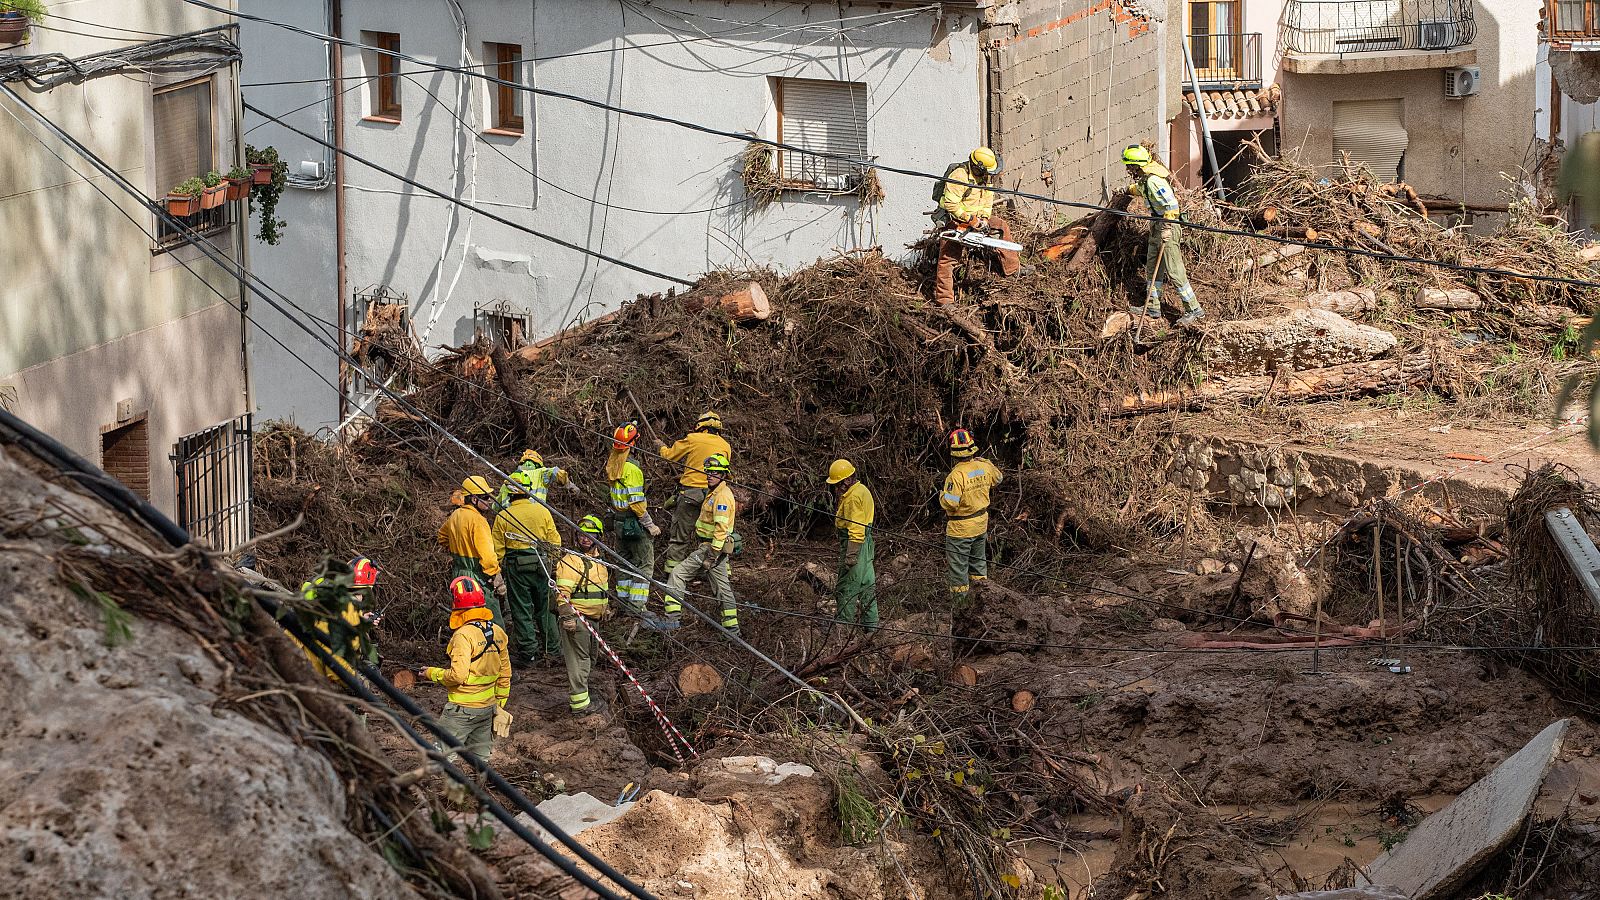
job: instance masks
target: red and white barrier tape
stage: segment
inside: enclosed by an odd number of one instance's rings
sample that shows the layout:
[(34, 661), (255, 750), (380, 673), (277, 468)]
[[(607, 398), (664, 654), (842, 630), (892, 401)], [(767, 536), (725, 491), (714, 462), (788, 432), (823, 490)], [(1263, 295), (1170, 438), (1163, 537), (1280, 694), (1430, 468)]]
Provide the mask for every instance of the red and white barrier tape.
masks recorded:
[(698, 753), (665, 714), (656, 702), (645, 690), (640, 682), (601, 636), (589, 619), (574, 609), (574, 614), (588, 631), (615, 666), (625, 675), (647, 704), (667, 740), (670, 748), (680, 766), (685, 765), (686, 761), (678, 749), (679, 742), (695, 760), (699, 759)]

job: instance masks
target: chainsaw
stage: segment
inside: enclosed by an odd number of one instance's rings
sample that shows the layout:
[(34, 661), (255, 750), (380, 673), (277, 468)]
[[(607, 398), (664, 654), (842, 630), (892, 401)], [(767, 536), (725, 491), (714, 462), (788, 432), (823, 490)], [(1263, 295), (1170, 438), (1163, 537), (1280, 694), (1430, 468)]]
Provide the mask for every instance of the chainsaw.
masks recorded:
[(1020, 252), (1024, 249), (1021, 244), (989, 235), (973, 229), (959, 228), (953, 228), (940, 232), (939, 237), (944, 240), (954, 241), (965, 246), (1015, 252)]

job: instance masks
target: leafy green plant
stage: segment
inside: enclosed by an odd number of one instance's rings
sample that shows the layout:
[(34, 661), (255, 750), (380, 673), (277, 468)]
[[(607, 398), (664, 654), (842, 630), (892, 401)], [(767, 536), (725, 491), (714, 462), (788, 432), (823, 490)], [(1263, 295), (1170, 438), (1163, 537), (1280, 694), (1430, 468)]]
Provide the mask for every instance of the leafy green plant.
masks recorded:
[(226, 178), (230, 180), (238, 180), (252, 177), (250, 171), (241, 166), (235, 165), (226, 173)]
[(212, 170), (201, 178), (206, 188), (216, 187), (222, 183), (223, 177), (218, 171)]
[(31, 23), (40, 23), (46, 14), (46, 8), (42, 0), (0, 0), (0, 13), (11, 12), (22, 13)]
[(181, 182), (168, 192), (172, 194), (198, 197), (204, 190), (206, 186), (205, 182), (200, 177), (191, 177)]
[(836, 807), (839, 816), (842, 842), (851, 845), (861, 845), (875, 838), (878, 832), (877, 808), (862, 792), (853, 777), (843, 776), (838, 781)]
[(252, 210), (259, 199), (261, 219), (257, 239), (270, 245), (277, 245), (281, 239), (281, 229), (288, 223), (276, 217), (276, 208), (286, 184), (287, 167), (274, 147), (269, 146), (259, 149), (247, 144), (246, 149), (246, 161), (253, 165), (266, 165), (272, 168), (272, 179), (268, 184), (257, 186), (250, 199)]

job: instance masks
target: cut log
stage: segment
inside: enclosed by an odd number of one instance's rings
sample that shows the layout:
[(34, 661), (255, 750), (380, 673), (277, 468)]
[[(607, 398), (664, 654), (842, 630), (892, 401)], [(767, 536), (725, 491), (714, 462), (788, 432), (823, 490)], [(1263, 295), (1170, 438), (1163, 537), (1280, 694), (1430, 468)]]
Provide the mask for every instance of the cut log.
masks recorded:
[(1355, 316), (1368, 313), (1376, 309), (1377, 301), (1375, 292), (1367, 287), (1352, 290), (1315, 292), (1306, 296), (1305, 302), (1308, 307), (1315, 310), (1324, 310), (1347, 316)]
[(1418, 290), (1413, 302), (1417, 308), (1443, 310), (1474, 310), (1482, 308), (1484, 304), (1482, 297), (1474, 291), (1460, 288), (1442, 289), (1423, 287)]
[(1246, 262), (1243, 270), (1248, 273), (1254, 269), (1273, 266), (1285, 260), (1301, 254), (1307, 249), (1301, 245), (1285, 245), (1276, 250), (1264, 254)]
[(1266, 228), (1265, 233), (1275, 236), (1298, 240), (1315, 241), (1319, 238), (1319, 234), (1314, 228), (1307, 226), (1280, 226)]
[(1089, 227), (1085, 225), (1075, 225), (1065, 234), (1055, 240), (1046, 247), (1041, 254), (1048, 260), (1056, 260), (1063, 256), (1071, 256), (1086, 238), (1089, 232)]
[(1024, 713), (1032, 709), (1036, 703), (1036, 695), (1031, 691), (1024, 689), (1014, 693), (1011, 698), (1011, 707), (1015, 713)]
[(721, 309), (734, 321), (760, 321), (769, 318), (771, 311), (770, 303), (763, 289), (755, 282), (748, 282), (742, 289), (717, 297), (714, 301), (709, 297), (694, 295), (687, 296), (684, 300), (685, 309), (691, 312), (696, 312), (714, 305)]
[(1578, 256), (1580, 260), (1592, 263), (1600, 259), (1600, 242), (1587, 245), (1578, 251)]
[(1372, 360), (1298, 372), (1217, 380), (1189, 390), (1152, 392), (1125, 396), (1119, 400), (1101, 405), (1101, 412), (1114, 416), (1141, 415), (1159, 411), (1183, 409), (1191, 410), (1261, 399), (1269, 395), (1278, 400), (1308, 401), (1395, 391), (1427, 383), (1432, 371), (1432, 361), (1426, 353), (1417, 353), (1398, 359)]
[(1532, 304), (1518, 307), (1513, 310), (1518, 321), (1527, 324), (1548, 327), (1559, 327), (1570, 325), (1576, 328), (1581, 328), (1588, 324), (1589, 318), (1569, 308), (1555, 304)]
[(416, 677), (414, 672), (408, 669), (403, 669), (394, 673), (390, 676), (390, 680), (396, 688), (409, 694), (415, 686), (416, 682)]
[(1132, 200), (1132, 194), (1124, 189), (1114, 197), (1107, 209), (1096, 214), (1089, 227), (1088, 232), (1066, 264), (1066, 271), (1078, 271), (1089, 267), (1097, 259), (1100, 247), (1110, 240), (1114, 230), (1123, 219), (1122, 213), (1127, 212)]
[(952, 671), (950, 679), (953, 683), (968, 687), (972, 687), (976, 685), (980, 674), (973, 666), (963, 663), (956, 665)]
[(713, 667), (702, 663), (694, 662), (686, 665), (681, 669), (678, 678), (678, 685), (684, 696), (697, 696), (714, 693), (723, 687), (723, 678)]
[(581, 337), (600, 326), (612, 322), (618, 313), (614, 311), (560, 332), (518, 349), (513, 355), (522, 361), (529, 362), (537, 360), (547, 351), (563, 341)]

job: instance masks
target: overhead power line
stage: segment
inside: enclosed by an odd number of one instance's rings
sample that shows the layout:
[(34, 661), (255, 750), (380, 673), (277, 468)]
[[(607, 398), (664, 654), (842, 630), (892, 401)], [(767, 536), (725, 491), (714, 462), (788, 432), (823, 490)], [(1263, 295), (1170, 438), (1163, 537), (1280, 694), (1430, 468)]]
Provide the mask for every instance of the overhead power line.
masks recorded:
[[(186, 3), (228, 15), (279, 27), (308, 37), (389, 56), (437, 71), (453, 72), (526, 93), (560, 99), (617, 114), (652, 121), (749, 144), (753, 143), (793, 153), (841, 162), (847, 165), (929, 180), (944, 181), (945, 175), (904, 168), (866, 159), (802, 147), (741, 132), (728, 131), (664, 115), (626, 108), (591, 98), (510, 81), (459, 66), (428, 61), (401, 52), (348, 40), (272, 19), (229, 10), (201, 0), (181, 0)], [(1191, 230), (1351, 255), (1383, 261), (1411, 264), (1473, 274), (1507, 276), (1529, 281), (1585, 288), (1600, 288), (1600, 281), (1521, 272), (1501, 268), (1461, 264), (1192, 222), (1183, 223)], [(1166, 221), (1160, 216), (1137, 213), (1085, 202), (1071, 201), (994, 185), (989, 188), (993, 193), (1058, 206), (1114, 215), (1122, 218), (1158, 222)]]

